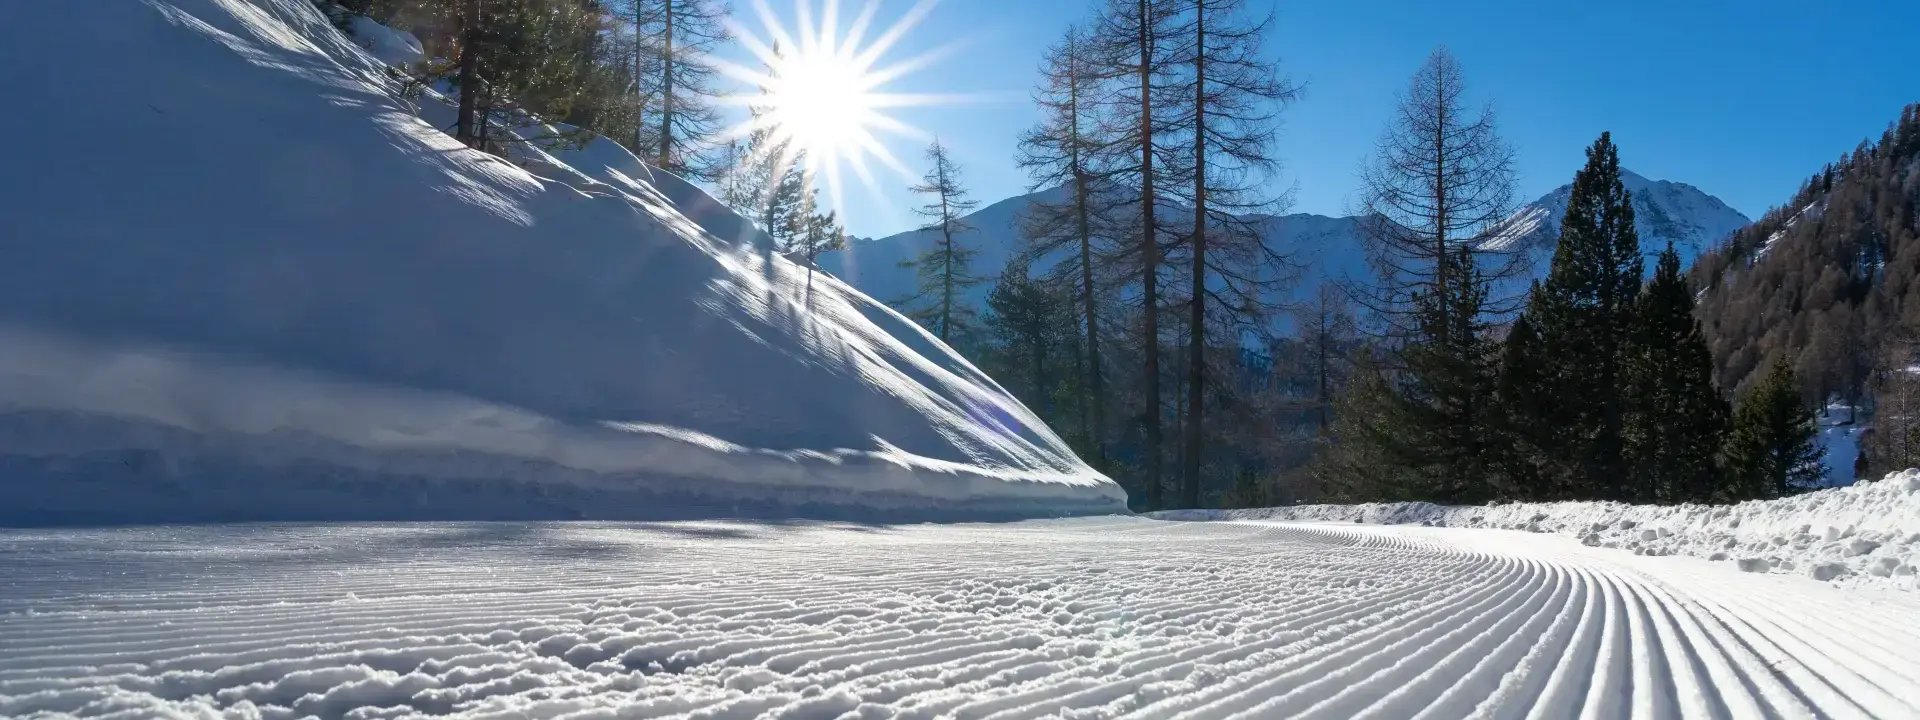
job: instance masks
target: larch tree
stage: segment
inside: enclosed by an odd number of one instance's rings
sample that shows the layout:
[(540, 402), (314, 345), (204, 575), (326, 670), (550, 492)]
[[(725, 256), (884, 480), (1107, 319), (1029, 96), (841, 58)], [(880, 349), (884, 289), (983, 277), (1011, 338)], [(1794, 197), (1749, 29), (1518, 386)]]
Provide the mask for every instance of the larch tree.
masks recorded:
[(1875, 414), (1870, 436), (1863, 449), (1869, 471), (1876, 474), (1920, 467), (1920, 333), (1909, 331), (1896, 334), (1886, 341), (1871, 385)]
[(1176, 84), (1177, 42), (1188, 35), (1178, 24), (1178, 8), (1175, 0), (1109, 0), (1094, 34), (1105, 73), (1115, 78), (1102, 94), (1101, 108), (1106, 120), (1106, 140), (1098, 157), (1103, 179), (1130, 190), (1135, 221), (1126, 238), (1133, 248), (1120, 258), (1132, 264), (1139, 279), (1141, 382), (1144, 506), (1152, 510), (1162, 506), (1164, 456), (1160, 348), (1160, 280), (1163, 232), (1174, 230), (1159, 212), (1161, 186), (1176, 178), (1167, 177), (1166, 160), (1180, 149), (1170, 146), (1165, 119), (1156, 120), (1156, 106), (1187, 100), (1185, 95), (1168, 86)]
[(633, 0), (631, 15), (638, 44), (634, 72), (639, 81), (636, 91), (641, 99), (642, 117), (633, 139), (635, 151), (654, 166), (696, 181), (715, 181), (724, 168), (717, 139), (723, 130), (723, 120), (716, 106), (718, 71), (711, 58), (715, 49), (732, 38), (726, 24), (730, 8), (714, 0)]
[(1323, 282), (1306, 302), (1292, 310), (1293, 318), (1301, 344), (1312, 395), (1317, 432), (1324, 435), (1331, 426), (1334, 403), (1350, 372), (1351, 354), (1357, 343), (1358, 326), (1346, 293), (1332, 282)]
[(1102, 184), (1094, 166), (1102, 145), (1097, 102), (1104, 79), (1094, 45), (1078, 28), (1070, 28), (1060, 41), (1047, 51), (1034, 99), (1042, 114), (1041, 121), (1020, 136), (1016, 161), (1033, 181), (1032, 189), (1065, 188), (1065, 198), (1035, 202), (1022, 217), (1021, 231), (1029, 257), (1061, 257), (1049, 271), (1055, 278), (1073, 286), (1085, 354), (1081, 370), (1083, 391), (1078, 397), (1094, 468), (1105, 470), (1106, 393), (1100, 335), (1099, 290), (1095, 279), (1112, 250), (1107, 246), (1114, 217), (1110, 191), (1094, 198), (1095, 186)]
[(1190, 204), (1193, 224), (1183, 243), (1190, 272), (1185, 422), (1182, 441), (1181, 502), (1184, 507), (1199, 507), (1201, 467), (1205, 458), (1206, 399), (1210, 387), (1220, 384), (1207, 375), (1210, 328), (1223, 331), (1217, 340), (1228, 347), (1238, 347), (1244, 335), (1271, 336), (1271, 314), (1278, 310), (1280, 294), (1294, 274), (1283, 256), (1266, 243), (1259, 216), (1283, 212), (1288, 199), (1267, 190), (1280, 166), (1274, 149), (1280, 109), (1297, 94), (1262, 47), (1271, 25), (1271, 14), (1256, 20), (1246, 16), (1245, 0), (1190, 0), (1185, 45), (1174, 57), (1188, 68), (1183, 89), (1191, 93), (1173, 121), (1190, 135), (1190, 156), (1184, 159), (1191, 194), (1169, 187), (1167, 195)]
[[(1491, 498), (1498, 423), (1494, 348), (1487, 316), (1504, 308), (1508, 301), (1491, 297), (1491, 286), (1519, 272), (1518, 255), (1501, 252), (1495, 243), (1513, 206), (1512, 152), (1498, 135), (1491, 109), (1468, 110), (1461, 68), (1449, 52), (1434, 50), (1402, 95), (1374, 156), (1363, 168), (1359, 204), (1361, 238), (1377, 282), (1349, 288), (1384, 338), (1382, 360), (1386, 391), (1354, 395), (1348, 406), (1368, 400), (1388, 405), (1377, 409), (1361, 408), (1353, 421), (1336, 422), (1331, 465), (1350, 475), (1371, 473), (1400, 478), (1389, 487), (1401, 498), (1461, 502)], [(1359, 459), (1389, 465), (1367, 467)]]
[(962, 218), (977, 206), (960, 183), (960, 167), (952, 161), (946, 147), (936, 139), (925, 152), (931, 167), (920, 183), (911, 187), (911, 191), (927, 197), (929, 202), (913, 211), (929, 221), (920, 230), (933, 236), (933, 245), (918, 257), (902, 264), (916, 270), (919, 281), (911, 315), (925, 324), (932, 324), (936, 335), (944, 342), (954, 340), (956, 321), (962, 320), (966, 312), (957, 294), (984, 281), (970, 273), (970, 265), (976, 251), (965, 244), (963, 236), (975, 229)]
[(1541, 363), (1555, 401), (1551, 416), (1530, 420), (1555, 428), (1557, 436), (1546, 449), (1554, 460), (1548, 481), (1577, 496), (1619, 500), (1630, 499), (1625, 439), (1626, 405), (1626, 359), (1643, 269), (1630, 194), (1622, 184), (1618, 150), (1605, 132), (1588, 148), (1586, 166), (1576, 174), (1548, 276), (1529, 297), (1527, 313), (1540, 337)]
[[(1402, 93), (1373, 159), (1362, 167), (1357, 213), (1363, 244), (1378, 282), (1353, 288), (1355, 297), (1382, 323), (1386, 336), (1406, 336), (1420, 314), (1411, 298), (1447, 287), (1446, 260), (1459, 247), (1468, 245), (1483, 256), (1475, 263), (1493, 285), (1524, 271), (1523, 253), (1503, 251), (1496, 241), (1516, 206), (1512, 150), (1499, 135), (1492, 107), (1470, 108), (1467, 103), (1467, 86), (1460, 65), (1451, 53), (1443, 48), (1433, 51)], [(1490, 297), (1488, 310), (1498, 313), (1518, 305), (1514, 298)], [(1444, 315), (1452, 311), (1443, 305), (1434, 310)]]

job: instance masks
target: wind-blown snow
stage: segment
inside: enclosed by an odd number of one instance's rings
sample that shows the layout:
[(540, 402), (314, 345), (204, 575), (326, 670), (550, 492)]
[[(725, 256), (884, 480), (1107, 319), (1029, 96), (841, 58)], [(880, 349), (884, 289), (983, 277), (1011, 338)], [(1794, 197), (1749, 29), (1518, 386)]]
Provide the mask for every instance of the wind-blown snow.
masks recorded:
[(771, 252), (764, 236), (691, 185), (646, 168), (608, 140), (532, 154), (522, 166), (466, 149), (414, 114), (380, 64), (302, 0), (9, 3), (0, 14), (0, 94), (11, 102), (0, 128), (17, 141), (0, 175), (0, 449), (0, 523), (342, 517), (656, 517), (686, 514), (776, 514), (807, 507), (856, 516), (865, 508), (1026, 515), (1123, 510), (1124, 496), (995, 383), (912, 323), (834, 279), (808, 273)]
[(1426, 503), (1377, 503), (1357, 505), (1311, 505), (1244, 510), (1194, 510), (1157, 513), (1162, 518), (1198, 520), (1239, 520), (1246, 519), (1426, 525), (1459, 528), (1501, 528), (1572, 536), (1591, 546), (1622, 549), (1645, 555), (1686, 555), (1730, 563), (1745, 571), (1799, 574), (1818, 580), (1915, 590), (1920, 583), (1920, 468), (1888, 475), (1882, 480), (1813, 492), (1770, 501), (1751, 501), (1728, 506), (1649, 506), (1602, 502), (1519, 503), (1484, 506), (1439, 506)]
[(1170, 523), (1134, 518), (1091, 518), (990, 525), (865, 526), (794, 523), (499, 523), (173, 527), (0, 533), (0, 717), (379, 718), (1242, 718), (1912, 718), (1920, 714), (1920, 594), (1843, 590), (1802, 578), (1747, 574), (1699, 559), (1639, 557), (1562, 538), (1507, 531), (1243, 522)]

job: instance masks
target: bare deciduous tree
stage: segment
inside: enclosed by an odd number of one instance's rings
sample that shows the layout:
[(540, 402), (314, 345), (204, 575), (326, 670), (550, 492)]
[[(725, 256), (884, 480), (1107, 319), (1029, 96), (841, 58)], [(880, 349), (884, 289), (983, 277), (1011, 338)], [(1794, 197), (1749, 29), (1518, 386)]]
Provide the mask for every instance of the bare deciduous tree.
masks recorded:
[[(1376, 157), (1363, 168), (1358, 213), (1369, 262), (1374, 268), (1378, 284), (1355, 286), (1353, 295), (1385, 324), (1385, 333), (1398, 336), (1412, 330), (1414, 296), (1424, 293), (1444, 298), (1439, 289), (1447, 287), (1444, 258), (1463, 243), (1483, 255), (1477, 264), (1493, 287), (1525, 270), (1525, 253), (1500, 235), (1516, 207), (1512, 149), (1499, 137), (1491, 106), (1471, 110), (1466, 103), (1466, 83), (1457, 59), (1444, 48), (1436, 49), (1412, 79), (1378, 145)], [(1519, 295), (1489, 298), (1487, 311), (1500, 314), (1518, 307)]]

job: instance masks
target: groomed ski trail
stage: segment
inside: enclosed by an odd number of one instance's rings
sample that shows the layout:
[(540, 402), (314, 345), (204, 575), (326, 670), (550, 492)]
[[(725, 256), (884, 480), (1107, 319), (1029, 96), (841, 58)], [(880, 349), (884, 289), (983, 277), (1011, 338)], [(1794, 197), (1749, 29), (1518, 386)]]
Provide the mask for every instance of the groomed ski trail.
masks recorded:
[(1802, 578), (1746, 574), (1701, 559), (1637, 557), (1552, 536), (1507, 531), (1252, 522), (1185, 523), (1106, 518), (987, 525), (854, 526), (793, 523), (311, 525), (0, 532), (0, 716), (245, 717), (1010, 718), (1920, 718), (1920, 602), (1909, 592), (1834, 588)]

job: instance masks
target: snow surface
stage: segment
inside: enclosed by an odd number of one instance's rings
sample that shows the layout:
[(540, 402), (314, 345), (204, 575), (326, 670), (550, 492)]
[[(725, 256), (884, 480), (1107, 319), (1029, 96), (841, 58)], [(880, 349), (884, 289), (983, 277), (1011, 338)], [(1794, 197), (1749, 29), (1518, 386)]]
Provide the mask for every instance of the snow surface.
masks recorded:
[(1857, 410), (1843, 402), (1831, 399), (1818, 417), (1819, 430), (1818, 441), (1822, 450), (1822, 461), (1826, 469), (1825, 482), (1827, 486), (1839, 486), (1852, 484), (1856, 481), (1855, 466), (1860, 454), (1859, 442), (1861, 434), (1868, 428), (1859, 423), (1860, 418)]
[(0, 130), (19, 139), (0, 168), (0, 523), (351, 518), (625, 517), (812, 514), (850, 517), (871, 509), (1005, 516), (1124, 511), (1124, 492), (1078, 460), (1053, 432), (984, 374), (899, 315), (832, 278), (815, 277), (771, 252), (766, 237), (693, 186), (647, 168), (606, 139), (505, 160), (468, 150), (417, 116), (381, 64), (303, 0), (156, 0), (152, 2), (8, 3), (0, 14), (0, 95), (10, 100)]
[(1156, 513), (1160, 518), (1192, 520), (1277, 520), (1422, 525), (1457, 528), (1499, 528), (1571, 536), (1588, 545), (1625, 550), (1641, 555), (1686, 555), (1729, 564), (1746, 571), (1804, 575), (1817, 580), (1909, 590), (1920, 589), (1920, 468), (1891, 474), (1879, 481), (1828, 489), (1771, 501), (1751, 501), (1728, 506), (1654, 506), (1599, 502), (1519, 503), (1484, 506), (1439, 506), (1426, 503), (1377, 503), (1357, 505), (1310, 505), (1242, 510), (1190, 510)]
[(349, 30), (351, 36), (377, 60), (390, 66), (404, 68), (425, 59), (423, 47), (417, 38), (409, 32), (390, 28), (366, 16), (357, 15), (352, 18)]
[(1649, 558), (1516, 531), (1251, 522), (1171, 523), (1135, 518), (1089, 518), (992, 525), (887, 526), (733, 522), (203, 526), (0, 532), (0, 716), (175, 718), (1078, 718), (1913, 718), (1920, 713), (1920, 594), (1837, 588), (1807, 579), (1742, 573), (1728, 565), (1683, 558)]

